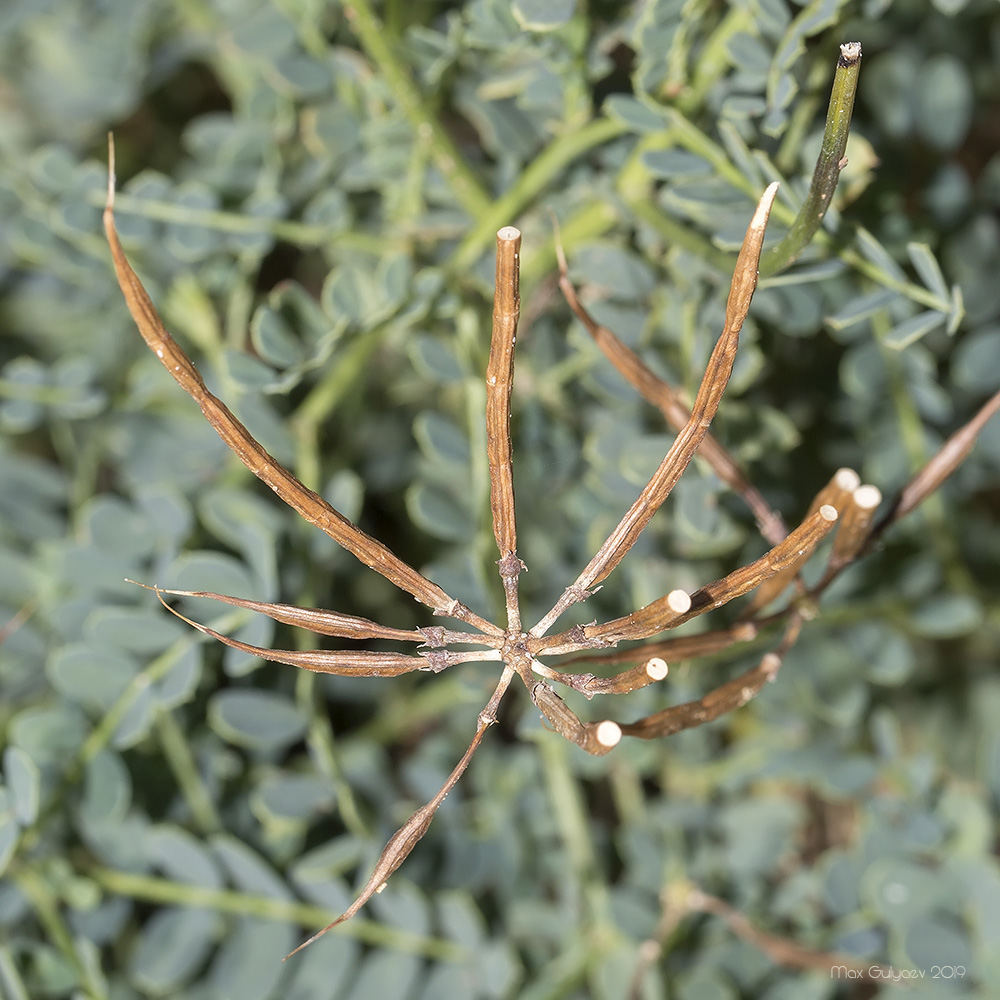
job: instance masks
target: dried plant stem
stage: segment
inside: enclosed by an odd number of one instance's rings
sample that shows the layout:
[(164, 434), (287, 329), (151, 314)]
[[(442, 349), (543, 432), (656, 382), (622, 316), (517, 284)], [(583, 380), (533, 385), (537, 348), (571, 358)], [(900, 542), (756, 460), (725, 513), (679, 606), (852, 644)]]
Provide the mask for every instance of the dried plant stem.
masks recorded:
[(499, 658), (498, 650), (478, 651), (466, 654), (459, 654), (437, 650), (430, 650), (417, 655), (365, 650), (344, 651), (324, 650), (283, 650), (261, 647), (232, 638), (189, 618), (165, 602), (160, 591), (156, 590), (161, 602), (171, 613), (202, 633), (228, 646), (274, 662), (284, 663), (315, 672), (349, 676), (390, 677), (418, 670), (428, 670), (436, 673), (455, 662)]
[(600, 756), (606, 754), (620, 742), (623, 729), (613, 720), (604, 720), (597, 722), (584, 722), (574, 713), (545, 681), (537, 681), (529, 686), (529, 692), (533, 702), (553, 728), (563, 736), (575, 743), (591, 755)]
[(281, 623), (303, 628), (322, 635), (362, 640), (371, 639), (390, 639), (415, 642), (432, 647), (440, 647), (452, 642), (465, 642), (498, 647), (501, 640), (481, 634), (449, 630), (439, 627), (427, 627), (410, 630), (390, 628), (364, 618), (320, 609), (255, 601), (212, 592), (169, 589), (128, 581), (158, 594), (210, 599), (264, 614)]
[[(606, 327), (596, 322), (580, 301), (568, 274), (568, 269), (557, 227), (555, 247), (560, 274), (559, 286), (569, 307), (581, 322), (602, 352), (624, 378), (649, 402), (660, 410), (667, 422), (676, 432), (680, 432), (691, 419), (691, 411), (679, 392), (658, 376), (616, 335)], [(709, 432), (701, 443), (699, 454), (725, 483), (741, 496), (754, 515), (763, 536), (774, 545), (788, 533), (780, 515), (770, 507), (762, 495), (751, 483), (735, 459)]]
[(631, 723), (621, 724), (621, 733), (643, 739), (652, 739), (665, 736), (712, 721), (741, 707), (758, 694), (765, 684), (774, 680), (781, 666), (784, 656), (797, 639), (801, 624), (800, 616), (792, 614), (779, 648), (765, 654), (757, 666), (720, 685), (701, 698), (694, 701), (670, 707)]
[(610, 677), (596, 677), (592, 674), (577, 674), (563, 673), (554, 675), (554, 679), (584, 694), (590, 699), (599, 694), (626, 694), (664, 679), (668, 672), (668, 664), (662, 657), (650, 655), (641, 664)]
[(516, 228), (508, 226), (498, 230), (497, 237), (496, 275), (491, 345), (486, 382), (487, 399), (486, 412), (487, 452), (491, 485), (490, 498), (494, 534), (500, 554), (499, 566), (505, 594), (508, 629), (520, 633), (521, 623), (518, 599), (518, 578), (523, 566), (516, 554), (516, 532), (510, 424), (515, 345), (520, 306), (519, 289), (519, 259), (521, 235)]
[(835, 537), (830, 559), (830, 570), (835, 571), (846, 565), (856, 557), (867, 538), (873, 516), (882, 499), (881, 492), (873, 485), (861, 485), (854, 490), (844, 512), (844, 516)]
[(827, 971), (839, 966), (849, 968), (859, 974), (855, 978), (880, 982), (892, 979), (892, 969), (873, 962), (861, 962), (851, 957), (804, 947), (791, 940), (762, 931), (754, 927), (747, 917), (722, 899), (705, 893), (694, 887), (690, 887), (685, 895), (685, 909), (690, 913), (706, 913), (719, 917), (739, 937), (761, 951), (776, 964), (801, 969)]
[(247, 467), (305, 519), (321, 529), (364, 563), (441, 615), (458, 618), (489, 634), (501, 634), (502, 630), (469, 610), (342, 515), (321, 497), (304, 486), (260, 446), (245, 427), (220, 400), (209, 391), (195, 366), (164, 327), (145, 289), (126, 258), (114, 225), (114, 148), (109, 136), (109, 179), (104, 224), (119, 284), (131, 314), (143, 338), (180, 386), (197, 402), (206, 418), (227, 445)]
[[(851, 506), (850, 497), (861, 481), (854, 470), (843, 468), (836, 472), (831, 479), (816, 496), (808, 508), (807, 517), (819, 510), (823, 505), (830, 505), (840, 514)], [(808, 554), (805, 553), (802, 558), (789, 564), (786, 568), (761, 585), (741, 617), (745, 619), (751, 618), (760, 610), (781, 594), (797, 575)], [(838, 529), (843, 530), (842, 522), (838, 520)]]
[[(696, 591), (688, 597), (681, 591), (674, 591), (631, 614), (602, 624), (584, 626), (582, 630), (586, 637), (612, 644), (620, 641), (643, 639), (674, 627), (747, 593), (790, 565), (798, 565), (833, 527), (837, 519), (837, 512), (832, 506), (824, 505), (789, 534), (787, 538), (759, 559)], [(565, 633), (551, 638), (564, 642), (570, 637)]]
[(297, 953), (336, 926), (351, 918), (370, 898), (383, 887), (390, 876), (403, 862), (428, 829), (435, 813), (468, 766), (487, 729), (496, 722), (496, 715), (499, 704), (515, 674), (514, 667), (508, 664), (504, 669), (495, 691), (479, 716), (476, 732), (465, 753), (435, 796), (425, 805), (419, 808), (389, 841), (364, 887), (349, 908), (341, 915), (293, 950), (286, 959)]
[[(565, 666), (578, 662), (586, 662), (598, 664), (645, 663), (652, 657), (659, 657), (671, 662), (703, 657), (720, 652), (737, 643), (752, 641), (758, 635), (759, 629), (756, 622), (743, 622), (726, 629), (701, 633), (697, 635), (676, 637), (628, 649), (604, 653), (588, 653), (562, 660), (560, 665)], [(559, 650), (549, 650), (550, 654)]]
[(777, 189), (776, 183), (769, 186), (762, 197), (748, 229), (736, 265), (727, 304), (724, 329), (711, 355), (688, 422), (678, 435), (661, 464), (635, 502), (591, 561), (553, 607), (531, 631), (532, 636), (541, 637), (566, 609), (589, 595), (591, 587), (601, 582), (616, 567), (673, 488), (704, 438), (720, 402), (734, 364), (741, 329), (757, 283), (757, 267), (768, 217)]
[(760, 266), (761, 274), (766, 276), (780, 272), (794, 262), (816, 233), (831, 203), (841, 170), (847, 165), (845, 154), (861, 61), (861, 44), (857, 42), (841, 44), (821, 148), (807, 196), (786, 236), (762, 257)]
[(913, 478), (907, 483), (884, 516), (872, 531), (869, 541), (874, 541), (892, 524), (903, 518), (939, 487), (955, 470), (967, 456), (984, 426), (1000, 409), (1000, 390), (986, 402), (972, 419), (950, 437), (939, 450)]
[[(677, 437), (649, 482), (582, 572), (530, 633), (522, 632), (514, 493), (511, 404), (519, 307), (520, 232), (510, 225), (498, 230), (493, 326), (485, 392), (486, 460), (477, 473), (484, 492), (488, 468), (491, 515), (505, 597), (506, 629), (475, 614), (338, 512), (277, 463), (207, 388), (197, 369), (167, 331), (123, 251), (114, 224), (113, 145), (104, 223), (119, 284), (144, 340), (240, 460), (292, 508), (381, 575), (440, 615), (459, 619), (477, 632), (431, 626), (399, 630), (362, 617), (321, 609), (257, 601), (211, 592), (150, 588), (170, 611), (199, 631), (233, 648), (311, 672), (353, 676), (394, 676), (416, 670), (436, 672), (467, 661), (503, 662), (501, 678), (479, 718), (471, 743), (435, 796), (414, 813), (389, 841), (360, 893), (346, 911), (297, 949), (354, 916), (408, 856), (471, 761), (516, 674), (548, 724), (592, 755), (606, 755), (626, 734), (648, 740), (707, 723), (742, 706), (775, 677), (807, 611), (801, 597), (768, 618), (756, 613), (786, 586), (843, 513), (825, 577), (804, 598), (816, 598), (839, 571), (864, 552), (887, 526), (907, 514), (959, 466), (986, 422), (1000, 409), (1000, 392), (917, 473), (874, 531), (869, 527), (881, 495), (849, 470), (840, 470), (814, 500), (803, 522), (790, 533), (725, 449), (707, 434), (733, 369), (740, 334), (757, 282), (764, 233), (778, 187), (772, 183), (760, 199), (736, 262), (724, 324), (691, 407), (580, 304), (556, 236), (562, 292), (601, 350), (677, 431)], [(719, 476), (743, 496), (773, 547), (763, 557), (691, 593), (678, 588), (627, 616), (546, 636), (562, 612), (586, 597), (619, 565), (700, 448)], [(753, 667), (692, 702), (676, 705), (624, 725), (610, 719), (584, 722), (551, 687), (560, 683), (585, 695), (624, 694), (667, 678), (669, 659), (708, 655), (756, 637), (762, 629), (781, 621), (786, 627), (780, 643)], [(457, 158), (447, 167), (452, 148), (399, 69), (366, 0), (344, 0), (368, 54), (381, 65), (412, 123), (427, 132), (434, 157), (465, 203), (485, 219), (485, 197)], [(789, 238), (809, 240), (828, 205), (841, 167), (860, 48), (845, 45), (823, 148), (809, 199)], [(192, 620), (165, 604), (167, 595), (216, 600), (310, 632), (311, 640), (295, 650), (268, 649), (245, 643)], [(720, 630), (648, 644), (641, 649), (606, 652), (619, 642), (647, 639), (757, 589), (746, 620)], [(761, 949), (792, 965), (809, 954), (755, 931), (721, 901), (688, 893), (687, 911), (716, 912)], [(132, 683), (81, 749), (76, 771), (106, 743), (140, 688), (167, 671), (174, 660), (162, 658)], [(327, 379), (301, 410), (311, 482), (319, 479), (314, 425), (343, 387), (339, 377)], [(353, 640), (390, 640), (419, 645), (415, 653), (316, 649), (318, 634)], [(539, 657), (583, 652), (591, 662), (631, 665), (608, 678), (551, 667)], [(204, 826), (216, 818), (196, 802), (202, 789), (185, 789)], [(586, 144), (623, 127), (605, 122), (578, 141)], [(673, 128), (691, 144), (700, 133), (676, 115)], [(159, 728), (169, 750), (177, 736), (164, 715)], [(314, 677), (304, 673), (299, 696), (312, 695)], [(189, 757), (173, 753), (182, 784)], [(332, 758), (332, 733), (323, 732), (324, 753)], [(24, 845), (38, 835), (38, 824), (21, 838)], [(567, 138), (564, 152), (579, 147)], [(452, 650), (451, 643), (479, 648)]]

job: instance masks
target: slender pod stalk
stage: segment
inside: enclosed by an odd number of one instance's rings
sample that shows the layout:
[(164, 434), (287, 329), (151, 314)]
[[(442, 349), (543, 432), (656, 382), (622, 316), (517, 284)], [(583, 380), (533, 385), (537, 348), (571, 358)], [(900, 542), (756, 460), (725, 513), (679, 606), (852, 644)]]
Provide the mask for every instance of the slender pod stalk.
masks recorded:
[[(691, 410), (677, 390), (649, 368), (633, 350), (608, 328), (596, 322), (580, 301), (575, 288), (569, 278), (568, 267), (557, 227), (555, 246), (560, 275), (559, 286), (568, 305), (605, 356), (622, 376), (650, 403), (658, 408), (675, 432), (681, 432), (691, 418)], [(780, 542), (788, 532), (783, 520), (753, 485), (735, 458), (712, 434), (707, 433), (700, 446), (699, 453), (722, 480), (741, 496), (754, 515), (763, 536), (774, 545)]]
[(487, 449), (490, 478), (490, 499), (494, 534), (500, 554), (499, 567), (504, 589), (509, 630), (520, 632), (521, 627), (518, 597), (517, 578), (524, 567), (516, 554), (515, 503), (513, 481), (511, 428), (511, 396), (514, 373), (514, 350), (520, 310), (519, 279), (520, 232), (510, 225), (497, 231), (496, 277), (491, 344), (486, 381), (486, 419)]
[[(860, 478), (854, 470), (846, 468), (840, 468), (812, 501), (807, 512), (807, 519), (825, 505), (832, 506), (839, 514), (851, 507), (852, 492), (860, 485)], [(792, 563), (783, 570), (762, 584), (742, 615), (744, 619), (750, 618), (782, 593), (787, 586), (797, 577), (803, 559)], [(839, 521), (837, 529), (843, 531), (843, 522)]]
[(533, 637), (542, 637), (563, 612), (589, 595), (592, 587), (605, 579), (621, 561), (672, 490), (706, 436), (731, 375), (739, 343), (739, 335), (757, 284), (759, 258), (768, 219), (778, 188), (777, 183), (771, 183), (763, 194), (748, 228), (735, 267), (726, 308), (724, 328), (711, 355), (687, 423), (683, 427), (658, 468), (633, 504), (590, 562), (552, 608), (530, 632)]
[(624, 640), (636, 640), (650, 637), (669, 628), (677, 627), (690, 619), (717, 608), (749, 592), (771, 577), (792, 566), (798, 566), (833, 527), (838, 516), (835, 508), (825, 504), (789, 534), (787, 538), (759, 559), (696, 591), (689, 596), (682, 591), (675, 591), (631, 614), (601, 625), (585, 626), (583, 630), (587, 636), (612, 643)]
[(917, 474), (913, 476), (895, 499), (883, 517), (872, 530), (869, 543), (873, 542), (892, 524), (906, 516), (941, 485), (957, 468), (969, 453), (986, 423), (1000, 411), (1000, 390), (980, 408), (974, 417), (953, 434)]

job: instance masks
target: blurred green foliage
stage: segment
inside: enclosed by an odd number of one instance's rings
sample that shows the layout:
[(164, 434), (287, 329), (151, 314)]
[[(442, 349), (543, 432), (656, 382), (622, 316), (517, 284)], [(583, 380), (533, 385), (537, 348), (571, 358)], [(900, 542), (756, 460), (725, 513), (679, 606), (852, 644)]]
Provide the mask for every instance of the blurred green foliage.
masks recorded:
[[(539, 615), (584, 564), (663, 454), (664, 427), (607, 365), (555, 295), (551, 208), (559, 218), (572, 272), (594, 313), (679, 385), (694, 386), (719, 328), (733, 248), (766, 181), (784, 179), (772, 225), (779, 236), (809, 182), (838, 43), (859, 39), (865, 52), (848, 166), (825, 228), (796, 268), (761, 283), (716, 431), (791, 522), (837, 466), (851, 465), (889, 496), (999, 384), (1000, 26), (992, 0), (737, 0), (718, 2), (575, 0), (7, 0), (0, 14), (0, 621), (28, 616), (1, 646), (0, 995), (21, 998), (620, 998), (661, 916), (661, 888), (685, 878), (732, 902), (760, 928), (807, 945), (927, 973), (910, 997), (989, 996), (1000, 978), (1000, 871), (995, 852), (1000, 777), (999, 426), (995, 420), (957, 476), (832, 590), (767, 694), (734, 716), (659, 744), (626, 743), (597, 761), (544, 730), (523, 699), (505, 714), (412, 857), (363, 914), (283, 966), (281, 956), (344, 907), (393, 829), (436, 790), (467, 743), (493, 677), (484, 664), (393, 680), (319, 678), (204, 642), (124, 578), (334, 608), (404, 627), (424, 623), (416, 606), (263, 494), (141, 343), (124, 310), (100, 230), (107, 129), (117, 135), (121, 237), (169, 324), (214, 387), (282, 463), (477, 611), (502, 608), (489, 521), (483, 411), (494, 229), (512, 222), (524, 231), (523, 316), (515, 394), (515, 469), (526, 616)], [(579, 616), (620, 615), (676, 586), (692, 589), (763, 551), (748, 515), (697, 462), (631, 555)], [(642, 982), (642, 998), (890, 996), (890, 985), (862, 994), (824, 974), (777, 967), (712, 917), (682, 920)], [(616, 706), (629, 718), (702, 693), (730, 667), (696, 662)], [(315, 640), (230, 608), (186, 600), (187, 612), (248, 642), (281, 646)], [(964, 977), (931, 980), (933, 966), (963, 966)]]

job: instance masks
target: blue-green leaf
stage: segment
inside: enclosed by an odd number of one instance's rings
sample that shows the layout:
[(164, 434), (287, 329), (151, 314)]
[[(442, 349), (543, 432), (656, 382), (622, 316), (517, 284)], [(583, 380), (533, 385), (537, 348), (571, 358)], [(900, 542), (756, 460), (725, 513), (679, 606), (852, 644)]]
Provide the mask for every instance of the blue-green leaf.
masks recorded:
[(243, 747), (271, 752), (280, 750), (299, 740), (305, 732), (306, 722), (299, 709), (293, 702), (275, 693), (249, 689), (229, 689), (216, 693), (209, 703), (209, 723), (223, 739)]
[(40, 769), (22, 747), (8, 746), (3, 753), (3, 774), (10, 800), (11, 809), (17, 822), (23, 826), (31, 825), (37, 816), (40, 798)]
[(548, 31), (562, 27), (571, 19), (576, 5), (576, 0), (514, 0), (512, 8), (515, 17), (522, 28), (529, 31)]
[(196, 974), (211, 952), (221, 927), (221, 918), (213, 911), (189, 907), (158, 909), (144, 924), (128, 967), (129, 978), (138, 989), (154, 996), (168, 995), (175, 992)]

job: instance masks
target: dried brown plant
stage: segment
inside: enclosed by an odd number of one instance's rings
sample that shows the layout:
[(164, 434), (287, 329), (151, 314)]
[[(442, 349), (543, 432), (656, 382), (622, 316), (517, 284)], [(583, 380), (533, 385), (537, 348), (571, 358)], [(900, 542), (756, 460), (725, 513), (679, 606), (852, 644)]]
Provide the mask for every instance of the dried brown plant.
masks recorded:
[[(881, 495), (850, 470), (839, 470), (815, 499), (801, 523), (790, 532), (709, 429), (732, 371), (740, 334), (756, 285), (763, 238), (777, 183), (766, 189), (752, 218), (736, 262), (722, 330), (691, 406), (609, 330), (595, 322), (578, 300), (559, 250), (560, 286), (569, 305), (610, 361), (645, 398), (660, 409), (677, 434), (659, 467), (595, 555), (542, 618), (528, 630), (522, 626), (518, 581), (524, 566), (517, 551), (510, 415), (515, 343), (519, 314), (519, 231), (509, 225), (498, 232), (492, 338), (487, 373), (486, 424), (492, 519), (506, 606), (505, 626), (483, 619), (346, 518), (274, 461), (226, 406), (208, 390), (197, 369), (166, 329), (122, 249), (114, 225), (114, 166), (112, 161), (104, 223), (119, 283), (129, 309), (146, 343), (242, 462), (287, 504), (374, 570), (456, 627), (429, 625), (407, 631), (333, 611), (253, 601), (211, 592), (154, 589), (163, 603), (165, 595), (211, 598), (325, 635), (348, 640), (389, 639), (415, 645), (414, 653), (361, 650), (277, 651), (240, 642), (184, 617), (193, 627), (233, 648), (311, 671), (350, 676), (392, 676), (416, 670), (439, 672), (458, 662), (493, 661), (502, 666), (498, 684), (479, 716), (470, 745), (435, 796), (417, 811), (390, 840), (352, 906), (300, 948), (355, 914), (407, 857), (427, 829), (437, 809), (467, 767), (516, 676), (551, 727), (592, 755), (605, 755), (626, 735), (650, 740), (703, 724), (742, 706), (772, 680), (820, 594), (843, 568), (859, 557), (884, 530), (934, 490), (961, 462), (984, 423), (1000, 406), (1000, 392), (910, 481), (879, 523), (871, 523)], [(588, 598), (619, 564), (669, 494), (697, 451), (745, 501), (772, 547), (763, 557), (691, 593), (676, 589), (624, 617), (548, 634), (566, 609)], [(582, 720), (555, 692), (559, 684), (586, 695), (623, 694), (664, 679), (668, 660), (714, 654), (778, 625), (784, 631), (757, 665), (694, 701), (668, 707), (636, 721)], [(737, 623), (724, 629), (657, 641), (621, 652), (613, 648), (621, 641), (648, 640), (756, 589), (758, 595)], [(839, 525), (823, 576), (810, 590), (798, 580), (798, 572), (820, 542)], [(568, 671), (566, 665), (582, 660), (603, 665), (632, 664), (609, 678)], [(794, 583), (794, 594), (782, 608), (763, 616), (761, 610)], [(454, 643), (482, 647), (472, 651), (448, 649)], [(576, 653), (553, 667), (546, 659)]]

